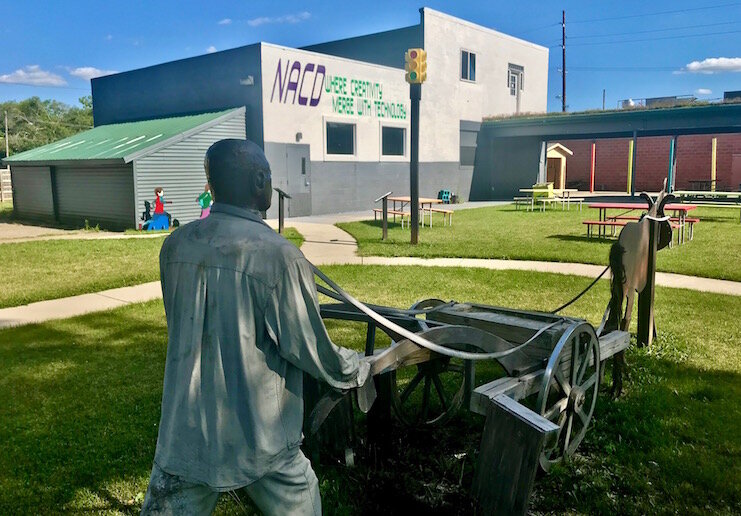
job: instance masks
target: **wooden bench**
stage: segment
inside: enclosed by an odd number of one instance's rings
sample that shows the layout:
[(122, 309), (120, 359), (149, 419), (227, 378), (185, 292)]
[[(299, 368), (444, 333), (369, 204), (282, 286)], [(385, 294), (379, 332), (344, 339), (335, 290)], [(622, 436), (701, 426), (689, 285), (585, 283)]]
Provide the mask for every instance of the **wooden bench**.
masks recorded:
[[(452, 220), (453, 210), (449, 209), (441, 208), (431, 208), (429, 211), (433, 213), (439, 213), (443, 214), (443, 222), (445, 226), (446, 217), (447, 217), (448, 225), (452, 227)], [(432, 218), (430, 215), (430, 227), (432, 227)]]
[[(699, 223), (701, 219), (697, 218), (693, 218), (687, 217), (683, 221), (688, 225), (689, 239), (692, 240), (693, 238), (693, 234), (694, 224)], [(615, 220), (636, 221), (640, 220), (640, 217), (634, 216), (617, 216), (613, 217), (608, 217), (608, 220)], [(670, 220), (673, 229), (677, 229), (680, 228), (680, 219), (677, 217), (671, 217)]]
[(739, 209), (739, 223), (741, 223), (741, 204), (728, 202), (729, 203), (716, 203), (699, 200), (695, 200), (690, 203), (698, 207), (719, 208), (732, 208)]
[(582, 206), (585, 199), (581, 198), (567, 197), (565, 200), (567, 206), (570, 210), (570, 203), (577, 203), (578, 201), (579, 211), (582, 211)]
[(528, 205), (529, 206), (531, 210), (533, 206), (533, 198), (529, 196), (525, 197), (514, 197), (513, 200), (516, 210), (518, 210), (520, 205), (525, 205), (527, 210)]
[(583, 222), (583, 224), (587, 225), (587, 236), (591, 238), (592, 230), (592, 226), (603, 227), (611, 227), (613, 237), (615, 233), (615, 228), (625, 226), (629, 222), (624, 220), (612, 220), (600, 221), (588, 220)]
[(559, 197), (539, 197), (541, 198), (536, 198), (536, 199), (540, 205), (540, 211), (544, 212), (546, 204), (551, 204), (557, 202), (561, 202), (563, 207), (563, 203), (564, 199)]
[[(388, 215), (401, 216), (401, 227), (404, 228), (404, 219), (406, 218), (410, 219), (411, 215), (410, 213), (397, 210), (388, 210), (387, 213)], [(377, 220), (378, 215), (383, 215), (383, 210), (379, 208), (373, 208), (374, 220)]]

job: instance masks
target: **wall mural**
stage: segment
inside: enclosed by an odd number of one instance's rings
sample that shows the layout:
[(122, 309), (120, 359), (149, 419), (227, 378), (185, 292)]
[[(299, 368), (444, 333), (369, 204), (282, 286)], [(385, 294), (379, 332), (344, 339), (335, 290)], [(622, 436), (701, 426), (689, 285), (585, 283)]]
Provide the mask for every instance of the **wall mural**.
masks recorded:
[(315, 107), (319, 104), (323, 94), (327, 94), (331, 99), (332, 113), (357, 116), (403, 120), (407, 120), (407, 109), (403, 103), (383, 100), (383, 84), (341, 75), (328, 75), (324, 65), (313, 63), (303, 64), (299, 61), (283, 60), (279, 58), (273, 84), (270, 102)]

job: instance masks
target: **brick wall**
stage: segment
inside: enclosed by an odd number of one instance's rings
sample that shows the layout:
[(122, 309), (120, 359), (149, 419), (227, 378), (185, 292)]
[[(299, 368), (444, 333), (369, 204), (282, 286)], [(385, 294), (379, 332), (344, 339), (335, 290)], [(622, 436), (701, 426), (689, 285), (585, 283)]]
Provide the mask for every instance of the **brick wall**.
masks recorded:
[[(737, 190), (739, 186), (737, 178), (732, 175), (733, 154), (741, 155), (741, 134), (722, 134), (720, 135), (703, 135), (679, 136), (677, 143), (677, 173), (675, 184), (677, 189), (685, 189), (690, 187), (690, 180), (710, 179), (711, 143), (713, 136), (717, 137), (716, 177), (719, 189)], [(620, 139), (596, 140), (595, 191), (624, 191), (627, 185), (628, 151), (630, 138)], [(668, 173), (671, 137), (640, 137), (638, 141), (638, 147), (636, 181), (636, 190), (658, 191)], [(567, 159), (567, 183), (580, 182), (588, 186), (590, 178), (591, 140), (571, 140), (560, 142), (575, 153)]]

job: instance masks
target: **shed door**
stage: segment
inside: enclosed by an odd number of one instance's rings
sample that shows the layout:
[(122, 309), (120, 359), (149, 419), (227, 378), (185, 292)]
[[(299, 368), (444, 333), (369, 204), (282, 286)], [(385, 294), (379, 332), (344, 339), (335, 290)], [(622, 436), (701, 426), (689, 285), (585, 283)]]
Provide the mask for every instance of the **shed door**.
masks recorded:
[(79, 225), (87, 219), (91, 225), (99, 224), (104, 227), (114, 229), (131, 228), (135, 219), (133, 174), (131, 164), (118, 167), (57, 167), (55, 173), (60, 220)]
[(29, 218), (52, 219), (54, 214), (51, 180), (49, 167), (22, 167), (11, 165), (11, 171), (15, 212), (22, 218)]

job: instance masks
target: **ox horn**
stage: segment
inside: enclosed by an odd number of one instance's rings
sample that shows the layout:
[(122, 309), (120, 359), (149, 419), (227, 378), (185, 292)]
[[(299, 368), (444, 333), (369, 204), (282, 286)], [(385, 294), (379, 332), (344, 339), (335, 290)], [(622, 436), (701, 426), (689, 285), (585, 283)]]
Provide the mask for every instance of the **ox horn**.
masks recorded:
[(649, 210), (654, 207), (654, 202), (650, 195), (645, 192), (640, 192), (640, 197), (647, 201)]
[(677, 199), (677, 197), (670, 193), (668, 194), (667, 194), (662, 198), (657, 210), (657, 214), (660, 216), (664, 216), (664, 208), (669, 202)]

